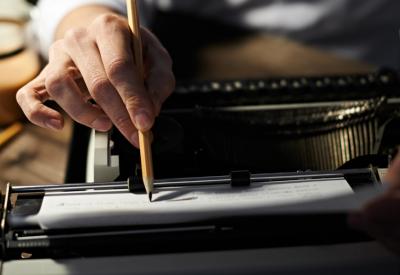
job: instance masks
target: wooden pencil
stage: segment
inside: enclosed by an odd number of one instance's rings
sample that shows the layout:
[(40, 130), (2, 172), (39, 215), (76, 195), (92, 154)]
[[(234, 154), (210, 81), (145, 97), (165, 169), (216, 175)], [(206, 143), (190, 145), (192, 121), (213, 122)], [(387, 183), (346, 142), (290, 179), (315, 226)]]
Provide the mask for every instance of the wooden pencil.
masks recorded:
[[(151, 132), (149, 131), (146, 132), (138, 131), (141, 162), (141, 166), (143, 182), (150, 201), (152, 198), (154, 177), (153, 172), (153, 167), (151, 145)], [(126, 0), (128, 18), (128, 22), (133, 34), (133, 45), (135, 61), (136, 66), (140, 76), (144, 81), (144, 67), (143, 62), (142, 43), (140, 33), (140, 24), (139, 17), (136, 0)]]

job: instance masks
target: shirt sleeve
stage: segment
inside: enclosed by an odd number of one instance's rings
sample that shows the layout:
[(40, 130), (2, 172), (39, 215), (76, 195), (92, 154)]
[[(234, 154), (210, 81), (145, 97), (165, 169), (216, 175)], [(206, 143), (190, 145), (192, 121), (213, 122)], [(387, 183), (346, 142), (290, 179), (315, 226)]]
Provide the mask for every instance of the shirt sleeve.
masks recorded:
[(64, 16), (73, 10), (83, 5), (94, 4), (107, 6), (123, 14), (126, 14), (125, 1), (123, 0), (40, 0), (38, 4), (36, 12), (34, 15), (32, 24), (34, 33), (38, 43), (39, 50), (45, 58), (48, 54), (48, 50), (54, 39), (55, 32), (58, 25)]

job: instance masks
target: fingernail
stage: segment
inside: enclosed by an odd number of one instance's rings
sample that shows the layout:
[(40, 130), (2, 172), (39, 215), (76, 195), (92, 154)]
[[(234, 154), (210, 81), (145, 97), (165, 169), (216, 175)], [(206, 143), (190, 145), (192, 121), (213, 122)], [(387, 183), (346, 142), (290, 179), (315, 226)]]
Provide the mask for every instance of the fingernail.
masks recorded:
[(355, 229), (359, 229), (359, 230), (364, 228), (365, 222), (364, 216), (360, 213), (350, 213), (347, 218), (347, 222), (349, 225), (351, 227)]
[(137, 129), (141, 131), (145, 131), (150, 129), (152, 125), (152, 121), (150, 117), (147, 113), (146, 111), (140, 111), (135, 115), (134, 119), (135, 125)]
[(60, 120), (56, 119), (50, 119), (45, 122), (47, 127), (52, 129), (54, 130), (58, 130), (62, 129), (62, 122)]
[(134, 146), (138, 148), (139, 148), (139, 139), (138, 134), (136, 131), (131, 137), (131, 141)]
[(93, 121), (91, 125), (92, 127), (93, 128), (99, 131), (105, 131), (109, 130), (111, 126), (111, 122), (108, 117), (104, 116), (99, 116), (98, 118)]

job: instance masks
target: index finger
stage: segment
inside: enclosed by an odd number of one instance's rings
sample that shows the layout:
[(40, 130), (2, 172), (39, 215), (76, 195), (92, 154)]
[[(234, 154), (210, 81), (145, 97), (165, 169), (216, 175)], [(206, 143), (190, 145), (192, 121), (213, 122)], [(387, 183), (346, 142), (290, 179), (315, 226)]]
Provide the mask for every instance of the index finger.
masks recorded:
[(135, 66), (132, 48), (132, 34), (126, 21), (114, 15), (108, 15), (103, 17), (98, 24), (99, 27), (95, 37), (106, 74), (120, 96), (127, 110), (132, 121), (138, 130), (147, 131), (153, 126), (155, 114), (154, 107), (150, 95), (145, 88), (144, 81), (139, 74), (138, 68)]
[(49, 128), (55, 130), (59, 130), (63, 128), (64, 120), (60, 113), (48, 107), (43, 104), (49, 97), (49, 96), (45, 89), (44, 82), (48, 67), (46, 66), (38, 76), (19, 90), (16, 95), (16, 99), (22, 110), (28, 119), (33, 123), (41, 127)]

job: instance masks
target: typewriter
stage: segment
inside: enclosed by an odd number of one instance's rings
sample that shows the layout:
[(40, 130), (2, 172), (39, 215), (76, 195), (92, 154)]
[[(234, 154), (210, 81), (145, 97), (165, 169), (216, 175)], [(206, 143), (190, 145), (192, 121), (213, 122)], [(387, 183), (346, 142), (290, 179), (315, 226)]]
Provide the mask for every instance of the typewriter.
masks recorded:
[[(293, 212), (276, 215), (234, 215), (195, 222), (154, 225), (108, 226), (83, 228), (47, 229), (34, 222), (23, 225), (12, 222), (17, 217), (34, 216), (40, 212), (42, 202), (47, 193), (58, 192), (60, 196), (73, 196), (75, 192), (140, 192), (140, 168), (139, 153), (114, 129), (109, 134), (99, 134), (77, 126), (74, 131), (67, 177), (67, 182), (79, 182), (56, 186), (18, 187), (9, 186), (3, 198), (2, 230), (3, 274), (18, 274), (29, 268), (39, 275), (49, 271), (55, 274), (78, 274), (81, 269), (98, 274), (125, 274), (129, 269), (141, 274), (159, 274), (163, 273), (184, 274), (190, 272), (219, 274), (223, 272), (291, 274), (303, 272), (319, 274), (328, 270), (350, 274), (398, 274), (397, 258), (367, 236), (347, 228), (346, 213), (342, 212), (297, 214)], [(289, 179), (304, 180), (344, 178), (356, 193), (363, 187), (382, 185), (380, 178), (400, 137), (398, 116), (400, 79), (396, 71), (381, 70), (372, 74), (310, 77), (191, 82), (178, 84), (175, 92), (167, 101), (153, 129), (153, 156), (156, 188), (199, 188), (203, 185), (231, 184), (233, 188), (245, 188), (261, 179), (272, 182), (283, 182)]]
[[(161, 115), (156, 122), (153, 131), (154, 136), (153, 155), (155, 167), (155, 176), (159, 178), (221, 175), (229, 173), (233, 170), (248, 170), (254, 173), (334, 170), (340, 168), (366, 168), (371, 164), (378, 167), (387, 167), (388, 158), (398, 139), (398, 92), (399, 80), (395, 71), (382, 70), (378, 72), (365, 75), (278, 79), (217, 81), (212, 82), (181, 83), (165, 104)], [(104, 144), (103, 166), (112, 167), (112, 159), (119, 163), (117, 171), (106, 180), (123, 179), (133, 175), (134, 171), (132, 163), (138, 163), (139, 153), (124, 140), (118, 131), (114, 130), (108, 137), (99, 140), (97, 144)], [(73, 163), (85, 158), (81, 156), (75, 157), (76, 151), (71, 151)], [(78, 181), (85, 179), (82, 172)], [(72, 170), (76, 172), (76, 164)], [(70, 180), (75, 180), (72, 174)]]

